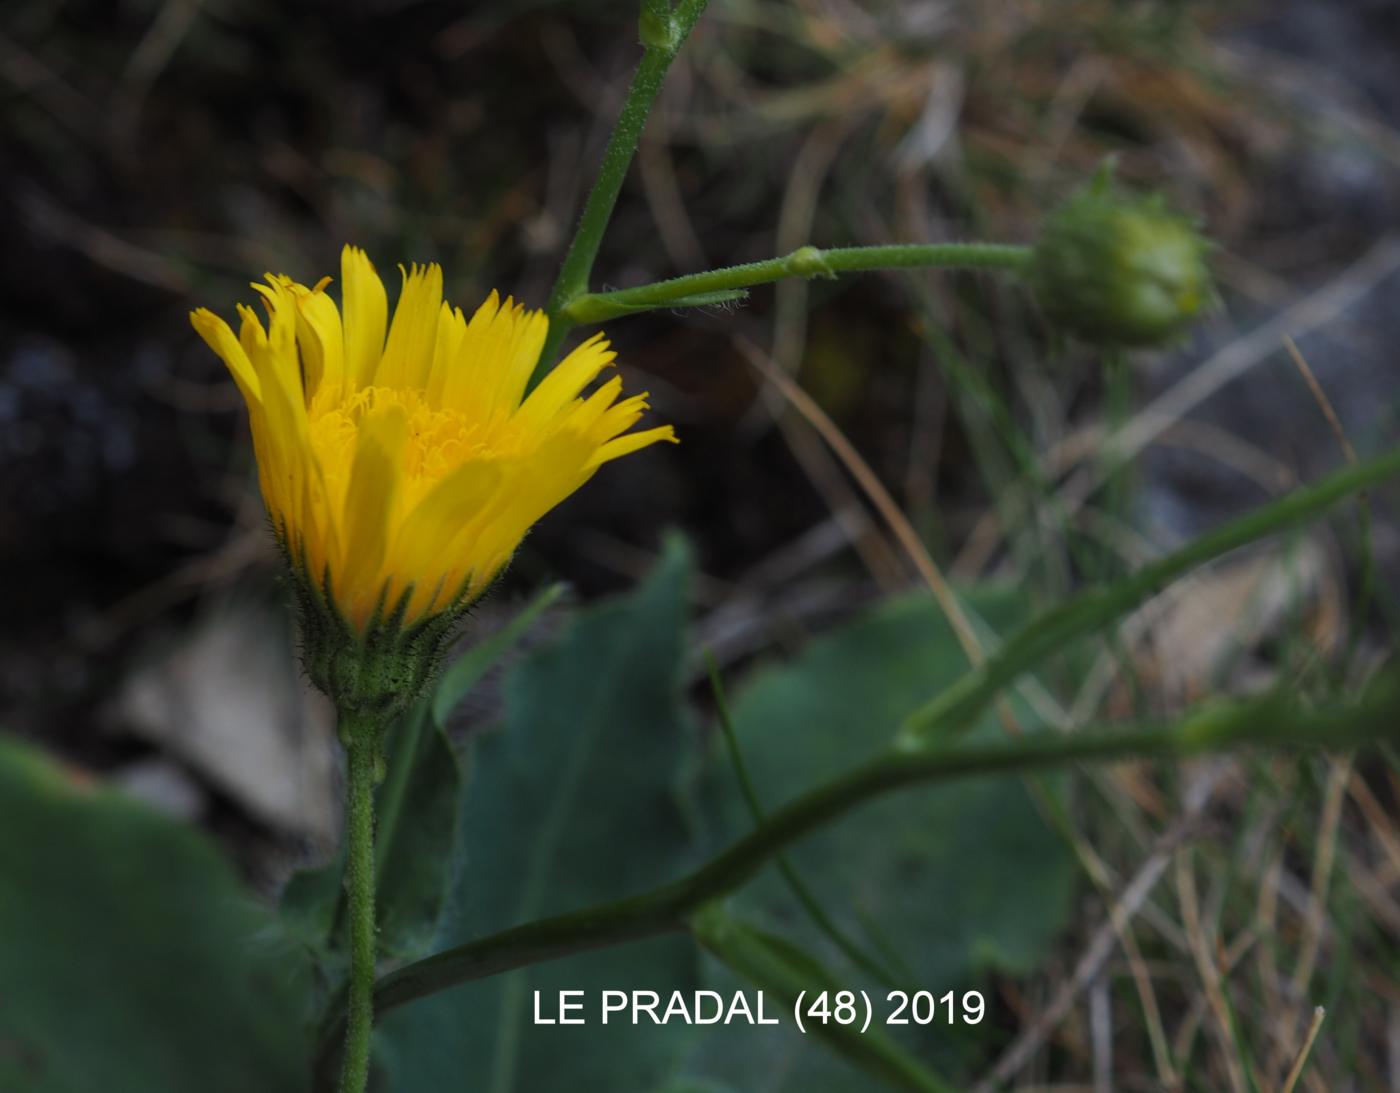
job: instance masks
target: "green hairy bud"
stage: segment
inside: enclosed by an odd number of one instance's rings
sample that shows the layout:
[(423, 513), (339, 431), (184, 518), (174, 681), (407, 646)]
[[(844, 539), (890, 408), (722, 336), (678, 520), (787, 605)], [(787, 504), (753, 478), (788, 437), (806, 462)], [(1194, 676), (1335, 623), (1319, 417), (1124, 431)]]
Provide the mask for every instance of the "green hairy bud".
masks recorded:
[(1090, 343), (1130, 347), (1161, 345), (1181, 333), (1215, 297), (1205, 255), (1210, 248), (1190, 220), (1167, 207), (1159, 197), (1131, 198), (1113, 195), (1107, 173), (1051, 214), (1033, 250), (1025, 277), (1042, 312), (1055, 325)]

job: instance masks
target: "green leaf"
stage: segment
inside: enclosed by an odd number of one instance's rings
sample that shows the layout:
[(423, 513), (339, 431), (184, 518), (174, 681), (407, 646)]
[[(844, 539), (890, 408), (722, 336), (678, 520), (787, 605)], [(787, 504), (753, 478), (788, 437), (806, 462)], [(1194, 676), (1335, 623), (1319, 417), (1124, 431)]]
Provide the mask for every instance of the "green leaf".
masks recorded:
[(516, 645), (543, 613), (561, 597), (567, 586), (557, 583), (540, 593), (508, 624), (483, 641), (472, 645), (444, 670), (429, 701), (420, 704), (392, 741), (385, 782), (380, 786), (377, 802), (376, 853), (380, 949), (387, 955), (408, 959), (427, 953), (436, 935), (449, 891), (465, 781), (460, 763), (444, 730), (449, 715), (497, 661)]
[(21, 1093), (70, 1093), (81, 1090), (129, 1093), (294, 1093), (309, 1083), (305, 966), (278, 941), (273, 917), (244, 890), (228, 863), (201, 835), (113, 792), (77, 780), (42, 755), (13, 740), (0, 739), (0, 990), (0, 1089)]
[[(833, 1002), (840, 993), (852, 989), (851, 981), (837, 978), (815, 958), (788, 939), (731, 918), (720, 908), (711, 906), (693, 918), (692, 928), (697, 940), (732, 969), (765, 991), (768, 999), (781, 1003), (781, 1023), (795, 1030), (794, 1006), (799, 1003), (805, 1008), (813, 996), (825, 992)], [(885, 1033), (882, 1023), (885, 1012), (880, 991), (869, 999), (872, 1012), (870, 1023), (808, 1020), (805, 1035), (822, 1041), (866, 1074), (879, 1077), (890, 1086), (929, 1093), (951, 1093), (949, 1087)]]
[[(1069, 851), (1047, 827), (1019, 779), (1000, 777), (912, 790), (877, 801), (798, 845), (789, 856), (821, 904), (842, 930), (902, 974), (909, 988), (944, 991), (968, 984), (987, 968), (1028, 971), (1045, 956), (1070, 911), (1076, 869)], [(804, 789), (837, 776), (885, 748), (902, 718), (967, 670), (967, 660), (934, 602), (922, 595), (883, 604), (860, 619), (811, 643), (791, 664), (760, 670), (741, 691), (733, 708), (735, 727), (757, 790), (770, 810)], [(735, 908), (801, 943), (835, 967), (848, 967), (828, 939), (815, 930), (775, 870), (767, 870), (735, 898)], [(775, 1076), (760, 1037), (715, 1032), (756, 1086), (767, 1072), (778, 1089), (798, 1089), (825, 1061), (787, 1060), (783, 1076)], [(716, 754), (712, 778), (721, 798), (719, 839), (728, 840), (752, 825), (724, 756)], [(967, 600), (994, 630), (1005, 633), (1023, 613), (1014, 594), (978, 592)], [(989, 715), (975, 732), (995, 738), (1005, 730)], [(1036, 726), (1031, 711), (1015, 703), (1019, 723), (1030, 730)], [(865, 1088), (853, 1073), (848, 1082), (824, 1085), (832, 1091)], [(938, 1051), (939, 1067), (947, 1068), (946, 1051)], [(724, 1054), (724, 1046), (706, 1052), (711, 1058)], [(852, 968), (847, 981), (857, 986), (858, 973)], [(733, 1066), (718, 1075), (735, 1080)]]
[(375, 841), (378, 939), (381, 954), (410, 959), (425, 954), (432, 944), (445, 905), (464, 781), (461, 766), (444, 731), (432, 721), (427, 703), (420, 703), (391, 740), (385, 779), (378, 789)]
[[(689, 739), (680, 697), (689, 560), (682, 543), (672, 540), (652, 577), (629, 596), (580, 611), (555, 641), (534, 651), (511, 670), (505, 682), (504, 723), (474, 743), (471, 781), (462, 820), (462, 860), (450, 912), (437, 946), (451, 945), (545, 915), (632, 893), (676, 875), (691, 857), (691, 843), (671, 790)], [(676, 936), (556, 961), (455, 988), (387, 1015), (379, 1033), (380, 1058), (392, 1089), (404, 1093), (457, 1088), (499, 1093), (556, 1089), (647, 1090), (670, 1074), (689, 1034), (686, 1026), (648, 1027), (597, 1023), (597, 993), (603, 989), (691, 989), (696, 981), (696, 952), (688, 939)], [(576, 1027), (534, 1025), (533, 991), (550, 1001), (560, 989), (587, 990), (590, 1024)]]
[(556, 583), (539, 594), (509, 623), (485, 640), (470, 647), (444, 670), (433, 694), (431, 715), (438, 726), (445, 726), (452, 711), (495, 663), (518, 642), (544, 612), (559, 600), (568, 587), (562, 583)]
[(738, 1087), (710, 1079), (682, 1076), (670, 1079), (663, 1086), (658, 1089), (657, 1093), (740, 1093)]
[[(386, 778), (376, 791), (376, 871), (378, 943), (381, 955), (408, 960), (425, 954), (433, 941), (446, 899), (463, 783), (461, 766), (447, 736), (432, 720), (429, 702), (421, 702), (392, 728), (387, 738)], [(286, 931), (324, 961), (327, 978), (336, 978), (344, 970), (340, 952), (343, 948), (343, 848), (327, 865), (295, 874), (284, 888), (280, 907)]]
[(283, 889), (279, 903), (280, 919), (287, 936), (310, 950), (313, 957), (325, 959), (330, 951), (342, 894), (343, 852), (339, 851), (327, 865), (295, 872), (288, 880)]

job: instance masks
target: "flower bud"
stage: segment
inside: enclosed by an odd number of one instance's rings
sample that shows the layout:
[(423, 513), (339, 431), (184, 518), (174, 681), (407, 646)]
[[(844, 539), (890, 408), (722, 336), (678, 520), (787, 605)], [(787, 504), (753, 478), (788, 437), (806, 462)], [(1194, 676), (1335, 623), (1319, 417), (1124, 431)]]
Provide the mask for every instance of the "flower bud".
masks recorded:
[(1068, 201), (1049, 218), (1033, 250), (1026, 281), (1040, 307), (1051, 323), (1088, 342), (1121, 346), (1145, 346), (1164, 343), (1180, 333), (1215, 296), (1205, 258), (1208, 245), (1188, 219), (1170, 210), (1159, 198), (1133, 199), (1110, 194), (1106, 177)]

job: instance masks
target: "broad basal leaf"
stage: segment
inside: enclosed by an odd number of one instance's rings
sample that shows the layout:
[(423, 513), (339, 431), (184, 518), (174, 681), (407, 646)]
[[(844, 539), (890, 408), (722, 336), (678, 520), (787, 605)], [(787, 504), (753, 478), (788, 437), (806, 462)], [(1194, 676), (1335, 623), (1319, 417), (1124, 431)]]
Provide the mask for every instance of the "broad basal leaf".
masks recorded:
[[(672, 541), (656, 571), (632, 595), (579, 612), (554, 642), (531, 653), (505, 679), (505, 721), (476, 741), (462, 827), (459, 879), (439, 948), (542, 917), (638, 891), (677, 875), (690, 859), (690, 843), (671, 792), (688, 736), (680, 696), (688, 566), (685, 548)], [(388, 1015), (379, 1035), (380, 1058), (393, 1090), (405, 1093), (453, 1090), (531, 1093), (553, 1089), (647, 1090), (670, 1072), (689, 1032), (685, 1025), (657, 1028), (598, 1022), (596, 1008), (599, 990), (642, 988), (663, 992), (695, 986), (696, 954), (688, 938), (666, 938), (585, 954), (464, 985)], [(540, 990), (546, 1015), (561, 988), (586, 991), (589, 1024), (577, 1027), (535, 1025), (533, 993)]]
[[(839, 927), (910, 988), (944, 992), (971, 985), (986, 968), (1027, 971), (1045, 955), (1069, 913), (1075, 872), (1068, 849), (1047, 826), (1024, 785), (1014, 777), (917, 787), (880, 799), (804, 841), (790, 855), (801, 877)], [(790, 664), (759, 670), (739, 691), (732, 715), (754, 781), (768, 808), (844, 772), (888, 745), (902, 718), (966, 671), (968, 661), (932, 599), (916, 596), (884, 604), (852, 623), (813, 642)], [(699, 1071), (736, 1081), (744, 1074), (758, 1087), (798, 1090), (827, 1064), (818, 1054), (785, 1061), (781, 1075), (765, 1070), (775, 1044), (758, 1032), (718, 1030), (704, 1044)], [(833, 968), (851, 967), (812, 924), (775, 870), (769, 869), (735, 899), (735, 908), (808, 947)], [(721, 796), (724, 838), (743, 833), (752, 823), (735, 790), (727, 757), (717, 753), (713, 775)], [(1005, 633), (1020, 615), (1016, 596), (974, 595), (969, 603), (995, 630)], [(946, 1029), (918, 1049), (947, 1072), (949, 1054), (976, 1043), (982, 1029)], [(831, 1091), (866, 1088), (854, 1073), (848, 1081), (824, 1077)], [(1023, 702), (1014, 706), (1019, 725), (1034, 732), (1035, 720)], [(989, 714), (979, 733), (1002, 734), (995, 714)]]
[(256, 904), (218, 852), (198, 833), (105, 789), (78, 782), (42, 755), (13, 740), (0, 740), (0, 1089), (16, 1093), (190, 1093), (298, 1093), (309, 1082), (305, 967), (279, 943), (272, 914)]

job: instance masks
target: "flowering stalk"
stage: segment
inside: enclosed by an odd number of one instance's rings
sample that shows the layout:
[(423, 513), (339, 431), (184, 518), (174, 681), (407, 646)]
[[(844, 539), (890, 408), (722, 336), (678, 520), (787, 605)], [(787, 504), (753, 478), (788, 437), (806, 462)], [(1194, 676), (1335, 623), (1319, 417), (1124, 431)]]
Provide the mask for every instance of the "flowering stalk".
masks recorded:
[(668, 69), (706, 7), (708, 0), (681, 0), (672, 11), (667, 0), (645, 0), (638, 26), (645, 52), (632, 79), (622, 108), (611, 132), (598, 173), (548, 301), (549, 329), (529, 384), (535, 385), (549, 368), (562, 341), (574, 322), (565, 315), (566, 308), (576, 297), (587, 292), (591, 272), (607, 226), (637, 148), (647, 118), (663, 84)]
[(1163, 344), (1175, 338), (1215, 297), (1205, 259), (1209, 248), (1190, 221), (1169, 209), (1159, 198), (1135, 199), (1113, 193), (1111, 171), (1103, 170), (1090, 185), (1052, 212), (1034, 246), (976, 242), (863, 246), (822, 249), (808, 245), (784, 256), (677, 277), (622, 290), (594, 293), (586, 291), (586, 274), (573, 291), (558, 294), (551, 306), (551, 346), (571, 325), (597, 322), (659, 308), (705, 306), (744, 298), (747, 288), (792, 277), (836, 277), (839, 273), (902, 269), (994, 269), (1019, 275), (1049, 321), (1086, 341), (1116, 348)]
[(838, 273), (921, 268), (1022, 270), (1031, 259), (1030, 247), (975, 242), (935, 244), (904, 244), (820, 249), (808, 245), (785, 256), (688, 275), (632, 288), (578, 296), (563, 308), (563, 315), (573, 323), (593, 323), (644, 310), (710, 301), (703, 298), (735, 298), (730, 292), (791, 277), (835, 277)]
[(593, 386), (615, 357), (598, 336), (575, 348), (532, 392), (525, 389), (547, 331), (547, 318), (493, 294), (470, 317), (442, 300), (442, 271), (435, 264), (403, 270), (403, 289), (390, 323), (385, 287), (364, 253), (348, 246), (343, 253), (341, 306), (325, 292), (329, 277), (310, 287), (273, 273), (253, 288), (262, 296), (269, 322), (243, 306), (239, 333), (207, 309), (194, 311), (191, 323), (228, 367), (246, 401), (264, 502), (292, 574), (306, 674), (334, 703), (348, 760), (345, 882), (350, 920), (349, 1018), (341, 1083), (342, 1093), (362, 1093), (368, 1079), (376, 950), (373, 793), (383, 768), (381, 745), (387, 727), (425, 693), (466, 612), (504, 570), (530, 526), (610, 462), (656, 442), (676, 439), (670, 425), (631, 432), (647, 408), (645, 394), (622, 398), (618, 376)]
[(375, 916), (374, 792), (381, 766), (379, 725), (351, 716), (341, 715), (340, 732), (348, 739), (347, 752), (345, 885), (347, 897), (351, 968), (348, 992), (346, 1037), (340, 1084), (341, 1093), (359, 1093), (367, 1087), (372, 1037), (376, 939)]
[[(1350, 706), (1310, 711), (1282, 694), (1206, 709), (1179, 726), (1036, 734), (1010, 742), (981, 746), (944, 746), (974, 724), (1001, 689), (1074, 640), (1108, 625), (1188, 570), (1262, 538), (1305, 522), (1339, 501), (1400, 474), (1400, 451), (1393, 451), (1255, 510), (1108, 588), (1092, 589), (1026, 625), (974, 674), (970, 688), (957, 685), (904, 723), (897, 746), (857, 770), (812, 790), (764, 818), (748, 835), (683, 879), (621, 900), (524, 924), (404, 966), (377, 982), (374, 1001), (381, 1012), (458, 984), (563, 956), (686, 929), (689, 916), (739, 886), (793, 843), (878, 795), (915, 784), (1008, 772), (1026, 772), (1088, 761), (1104, 762), (1132, 757), (1179, 758), (1246, 745), (1343, 748), (1393, 735), (1400, 729), (1400, 678), (1391, 673)], [(345, 1015), (342, 1002), (330, 1011), (322, 1040), (323, 1054), (334, 1043)]]
[[(376, 986), (375, 1002), (380, 1013), (455, 986), (568, 955), (690, 929), (691, 918), (719, 898), (743, 885), (784, 849), (850, 811), (886, 793), (916, 785), (1001, 774), (1049, 770), (1085, 762), (1111, 762), (1132, 759), (1180, 759), (1250, 747), (1349, 749), (1368, 742), (1394, 738), (1400, 729), (1400, 676), (1391, 670), (1351, 705), (1307, 710), (1285, 692), (1209, 708), (1176, 725), (1033, 734), (1011, 741), (927, 751), (891, 750), (846, 775), (814, 789), (769, 815), (765, 822), (703, 866), (679, 880), (638, 895), (517, 926), (409, 964), (383, 977)], [(341, 1016), (337, 1013), (327, 1027), (329, 1043)]]

